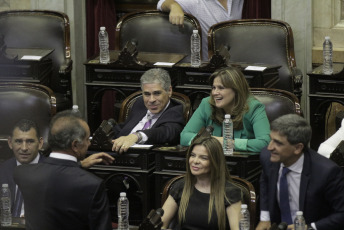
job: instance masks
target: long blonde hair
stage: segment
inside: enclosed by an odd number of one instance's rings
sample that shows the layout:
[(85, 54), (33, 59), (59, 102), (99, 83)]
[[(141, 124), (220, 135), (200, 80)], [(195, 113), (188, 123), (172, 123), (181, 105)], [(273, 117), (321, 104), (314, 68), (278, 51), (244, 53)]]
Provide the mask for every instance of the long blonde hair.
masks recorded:
[(178, 215), (179, 223), (185, 222), (185, 215), (188, 205), (190, 197), (191, 196), (196, 182), (196, 178), (191, 172), (189, 163), (189, 159), (193, 150), (196, 145), (201, 145), (205, 147), (208, 153), (208, 157), (210, 162), (210, 175), (211, 187), (209, 204), (208, 215), (208, 222), (209, 224), (212, 216), (214, 204), (215, 205), (215, 209), (218, 219), (218, 226), (220, 230), (224, 230), (226, 226), (226, 216), (225, 205), (224, 201), (226, 200), (229, 202), (225, 192), (226, 181), (231, 181), (229, 171), (227, 167), (225, 157), (223, 153), (222, 146), (218, 140), (212, 137), (201, 137), (194, 139), (188, 150), (186, 160), (186, 171), (185, 182), (179, 208)]
[[(232, 67), (226, 67), (221, 69), (220, 69), (215, 72), (210, 76), (209, 81), (210, 84), (213, 85), (214, 79), (218, 76), (225, 88), (231, 88), (235, 92), (234, 103), (231, 113), (230, 113), (233, 121), (233, 125), (234, 129), (238, 130), (243, 128), (243, 122), (242, 122), (244, 114), (249, 110), (248, 99), (251, 95), (250, 91), (249, 86), (242, 72), (238, 68)], [(211, 94), (210, 100), (210, 104), (212, 109), (212, 113), (211, 118), (213, 120), (218, 124), (222, 124), (224, 118), (225, 112), (224, 110), (216, 107), (214, 99)]]

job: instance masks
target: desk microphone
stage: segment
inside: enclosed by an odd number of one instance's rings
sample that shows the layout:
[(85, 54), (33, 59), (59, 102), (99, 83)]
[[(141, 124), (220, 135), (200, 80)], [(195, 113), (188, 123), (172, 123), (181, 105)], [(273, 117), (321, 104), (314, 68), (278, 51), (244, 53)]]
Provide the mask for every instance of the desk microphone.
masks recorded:
[(285, 222), (281, 222), (277, 227), (277, 230), (287, 230), (288, 226), (289, 225)]
[(164, 210), (160, 208), (155, 211), (153, 208), (145, 219), (140, 225), (138, 230), (160, 230), (163, 223), (161, 221), (161, 217), (163, 216), (164, 212)]
[(284, 222), (281, 222), (281, 223), (277, 225), (276, 223), (273, 223), (270, 228), (269, 230), (287, 230), (288, 226), (288, 224)]
[(213, 126), (210, 125), (206, 127), (202, 127), (198, 133), (197, 134), (195, 138), (204, 137), (211, 137), (212, 135), (213, 130), (214, 130)]

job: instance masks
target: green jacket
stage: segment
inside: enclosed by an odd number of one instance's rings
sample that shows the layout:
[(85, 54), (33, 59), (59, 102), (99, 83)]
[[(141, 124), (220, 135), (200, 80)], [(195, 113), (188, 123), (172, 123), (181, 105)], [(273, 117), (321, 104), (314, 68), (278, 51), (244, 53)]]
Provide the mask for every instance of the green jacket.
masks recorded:
[[(248, 98), (249, 110), (244, 116), (243, 119), (243, 129), (239, 130), (234, 130), (235, 147), (235, 151), (241, 151), (260, 152), (263, 147), (267, 146), (270, 140), (270, 125), (265, 110), (265, 106), (253, 97)], [(185, 146), (189, 146), (192, 140), (197, 134), (202, 127), (206, 127), (210, 125), (214, 126), (213, 136), (222, 136), (222, 125), (220, 125), (211, 120), (211, 107), (209, 103), (210, 97), (204, 98), (199, 106), (194, 113), (189, 121), (184, 128), (181, 134), (181, 145)]]

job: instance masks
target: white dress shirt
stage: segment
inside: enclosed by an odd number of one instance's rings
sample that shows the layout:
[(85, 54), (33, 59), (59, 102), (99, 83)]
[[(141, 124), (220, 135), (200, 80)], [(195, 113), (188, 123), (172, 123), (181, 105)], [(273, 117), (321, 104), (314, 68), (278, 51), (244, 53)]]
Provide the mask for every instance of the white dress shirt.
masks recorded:
[[(228, 10), (225, 9), (218, 0), (174, 0), (182, 7), (183, 11), (192, 15), (197, 18), (200, 24), (202, 31), (202, 60), (207, 62), (208, 58), (208, 42), (207, 35), (209, 30), (212, 25), (225, 21), (230, 20), (241, 19), (242, 15), (242, 11), (244, 0), (227, 0), (227, 6)], [(157, 9), (161, 11), (161, 7), (165, 0), (160, 0), (157, 5)]]

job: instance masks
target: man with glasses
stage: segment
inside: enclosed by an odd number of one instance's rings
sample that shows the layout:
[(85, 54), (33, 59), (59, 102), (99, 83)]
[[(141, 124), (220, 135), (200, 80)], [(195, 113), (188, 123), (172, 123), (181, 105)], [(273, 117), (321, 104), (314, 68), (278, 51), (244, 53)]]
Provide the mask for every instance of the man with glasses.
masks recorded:
[(115, 139), (113, 142), (112, 150), (121, 153), (126, 152), (130, 147), (136, 143), (141, 144), (179, 144), (180, 133), (185, 125), (183, 114), (183, 105), (172, 99), (171, 100), (172, 91), (171, 80), (167, 71), (160, 68), (154, 68), (145, 72), (140, 79), (142, 92), (143, 97), (138, 99), (134, 104), (127, 119), (124, 123), (119, 124), (114, 127)]

